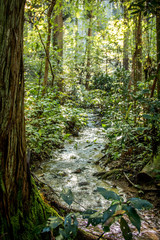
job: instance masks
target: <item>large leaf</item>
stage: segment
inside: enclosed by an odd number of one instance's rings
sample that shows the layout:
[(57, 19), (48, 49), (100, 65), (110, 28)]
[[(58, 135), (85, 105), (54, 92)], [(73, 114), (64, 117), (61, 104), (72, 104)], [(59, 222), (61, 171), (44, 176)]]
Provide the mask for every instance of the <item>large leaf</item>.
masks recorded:
[(121, 197), (114, 192), (112, 191), (108, 191), (104, 188), (100, 187), (97, 187), (97, 190), (105, 199), (110, 200), (116, 200), (120, 201), (121, 199)]
[(125, 240), (132, 240), (132, 233), (128, 225), (128, 224), (124, 218), (122, 217), (120, 222), (120, 226), (123, 236)]
[(101, 212), (95, 212), (94, 214), (90, 215), (89, 219), (88, 217), (88, 222), (87, 226), (89, 226), (91, 223), (94, 227), (95, 226), (103, 222), (103, 216)]
[(133, 207), (139, 210), (145, 209), (149, 209), (153, 207), (153, 206), (149, 201), (137, 198), (132, 198), (128, 199), (128, 203), (129, 201)]
[(141, 222), (140, 218), (135, 209), (131, 206), (127, 205), (123, 205), (122, 209), (126, 211), (126, 213), (128, 216), (132, 224), (136, 227), (139, 232), (140, 232)]
[(63, 220), (61, 218), (57, 217), (51, 217), (48, 219), (47, 226), (50, 227), (52, 229), (54, 229), (59, 226), (59, 225), (63, 223)]
[(66, 234), (67, 238), (67, 239), (72, 236), (73, 237), (75, 237), (77, 234), (78, 226), (78, 222), (75, 215), (71, 213), (67, 215), (64, 222), (64, 230)]
[(97, 212), (96, 210), (89, 209), (87, 210), (82, 213), (83, 219), (87, 218), (87, 219), (93, 214)]
[(113, 205), (107, 209), (107, 210), (103, 212), (103, 218), (102, 223), (105, 223), (109, 218), (113, 216), (115, 212), (117, 207), (119, 204), (115, 204)]
[(71, 189), (63, 189), (63, 190), (60, 195), (65, 202), (70, 206), (74, 200), (74, 197), (72, 192)]

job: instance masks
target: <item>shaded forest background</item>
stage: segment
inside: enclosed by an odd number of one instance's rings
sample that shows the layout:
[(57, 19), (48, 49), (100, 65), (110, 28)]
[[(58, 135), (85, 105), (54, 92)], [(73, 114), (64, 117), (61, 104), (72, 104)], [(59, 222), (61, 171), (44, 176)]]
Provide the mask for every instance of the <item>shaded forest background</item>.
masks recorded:
[[(115, 160), (122, 155), (134, 153), (134, 144), (139, 159), (137, 164), (142, 166), (150, 160), (157, 154), (159, 143), (159, 44), (159, 7), (157, 1), (138, 1), (134, 2), (126, 1), (74, 1), (68, 2), (54, 1), (41, 3), (27, 1), (25, 17), (24, 44), (25, 75), (26, 83), (26, 106), (27, 134), (29, 147), (35, 152), (48, 155), (52, 149), (53, 145), (58, 146), (71, 134), (76, 134), (84, 120), (80, 113), (85, 108), (98, 108), (101, 115), (104, 128), (112, 127), (111, 136), (111, 143), (107, 153)], [(117, 139), (121, 139), (118, 144)], [(132, 142), (128, 146), (128, 141)]]

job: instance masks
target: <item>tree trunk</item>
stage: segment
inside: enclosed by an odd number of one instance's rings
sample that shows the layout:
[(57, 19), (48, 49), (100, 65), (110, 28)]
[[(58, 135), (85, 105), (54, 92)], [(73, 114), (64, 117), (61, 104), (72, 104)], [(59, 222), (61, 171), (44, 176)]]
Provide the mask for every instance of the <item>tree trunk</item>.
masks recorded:
[[(46, 46), (45, 50), (46, 48), (45, 54), (46, 52), (45, 67), (45, 72), (44, 77), (43, 86), (46, 87), (48, 78), (49, 64), (49, 52), (50, 48), (51, 36), (51, 17), (55, 3), (55, 0), (52, 0), (51, 4), (48, 10), (47, 16), (48, 26), (48, 30), (47, 41)], [(45, 89), (43, 92), (44, 95), (45, 91)]]
[(34, 232), (38, 224), (39, 225), (45, 224), (47, 218), (51, 215), (56, 215), (57, 213), (46, 205), (43, 202), (34, 184), (31, 180), (29, 165), (29, 159), (26, 155), (25, 125), (24, 116), (24, 80), (23, 57), (23, 36), (24, 10), (25, 0), (6, 0), (0, 2), (0, 57), (1, 61), (0, 68), (0, 239), (7, 240), (24, 240), (28, 239), (33, 240), (38, 240), (42, 239), (40, 235), (36, 236)]
[(87, 71), (86, 76), (86, 81), (85, 86), (88, 91), (89, 87), (89, 81), (91, 77), (90, 70), (91, 72), (90, 68), (91, 64), (91, 44), (92, 28), (92, 11), (93, 10), (89, 11), (88, 15), (89, 19), (89, 24), (87, 38), (86, 46), (87, 60), (86, 69), (87, 67), (86, 71), (87, 69), (86, 73)]
[(63, 57), (63, 22), (62, 11), (56, 16), (55, 21), (55, 27), (54, 29), (55, 33), (54, 35), (56, 44), (55, 42), (55, 44), (57, 47), (59, 51), (58, 53), (59, 57)]
[[(156, 24), (157, 38), (157, 67), (160, 63), (160, 7), (157, 8), (156, 20)], [(160, 99), (160, 71), (159, 69), (157, 76), (157, 91), (158, 99)]]
[[(136, 44), (135, 49), (132, 60), (132, 79), (134, 87), (134, 94), (136, 95), (138, 88), (137, 82), (141, 82), (142, 80), (142, 21), (141, 12), (138, 13), (140, 14), (136, 17), (135, 18), (136, 25), (135, 28), (135, 40)], [(136, 100), (134, 100), (134, 107), (135, 113), (136, 113)], [(131, 80), (129, 84), (129, 90), (131, 87)], [(135, 122), (136, 124), (136, 114), (135, 115), (134, 123)]]
[[(126, 70), (130, 69), (129, 68), (129, 59), (128, 55), (129, 39), (129, 33), (128, 20), (129, 22), (128, 16), (128, 12), (126, 7), (124, 4), (124, 24), (126, 29), (125, 30), (124, 35), (123, 50), (123, 68)], [(125, 5), (125, 2), (124, 3)]]
[(142, 82), (142, 16), (141, 11), (138, 16), (138, 19), (136, 33), (136, 81)]
[[(78, 74), (79, 74), (78, 59), (78, 50), (79, 52), (78, 45), (78, 18), (79, 17), (75, 16), (75, 57), (74, 55), (75, 61), (75, 67), (74, 68), (77, 73)], [(79, 4), (78, 0), (76, 0), (76, 1), (75, 5), (77, 10), (80, 10), (78, 8), (78, 4)]]
[[(53, 47), (56, 47), (57, 53), (57, 65), (59, 72), (60, 75), (61, 75), (63, 71), (62, 70), (63, 52), (63, 18), (62, 5), (62, 1), (60, 0), (60, 2), (58, 2), (58, 9), (55, 17), (54, 26), (53, 43)], [(60, 76), (57, 83), (58, 86), (60, 91), (63, 91), (63, 80)]]
[[(0, 57), (1, 61), (0, 68), (0, 194), (1, 198), (0, 203), (0, 212), (2, 219), (6, 219), (6, 224), (11, 227), (10, 216), (15, 214), (20, 205), (23, 209), (27, 200), (28, 201), (30, 195), (29, 170), (27, 165), (26, 152), (25, 132), (24, 113), (24, 91), (23, 46), (23, 34), (24, 12), (24, 8), (25, 0), (7, 0), (5, 1), (1, 1), (0, 6), (0, 20), (1, 24), (0, 31)], [(10, 234), (12, 237), (12, 228)]]

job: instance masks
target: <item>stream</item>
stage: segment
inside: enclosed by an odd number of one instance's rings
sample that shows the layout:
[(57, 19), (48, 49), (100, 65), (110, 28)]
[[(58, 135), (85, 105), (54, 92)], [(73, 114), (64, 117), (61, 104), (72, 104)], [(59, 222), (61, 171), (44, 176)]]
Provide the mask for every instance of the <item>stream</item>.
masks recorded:
[(63, 188), (70, 188), (74, 195), (75, 199), (80, 205), (73, 203), (72, 207), (77, 209), (84, 210), (83, 207), (85, 208), (100, 209), (108, 206), (106, 201), (101, 195), (96, 192), (97, 187), (103, 187), (109, 190), (114, 191), (118, 194), (124, 197), (123, 191), (119, 188), (114, 186), (113, 182), (99, 179), (93, 174), (101, 170), (100, 168), (93, 163), (104, 155), (103, 151), (108, 141), (107, 137), (107, 133), (99, 124), (97, 115), (91, 112), (87, 112), (87, 124), (84, 129), (80, 132), (78, 137), (70, 137), (70, 139), (65, 142), (63, 149), (59, 149), (54, 152), (53, 157), (49, 161), (42, 163), (40, 169), (36, 173), (36, 175), (42, 177), (45, 182), (52, 186), (55, 191), (59, 193), (61, 192)]
[[(78, 210), (83, 210), (89, 208), (99, 210), (106, 209), (110, 206), (110, 201), (107, 201), (96, 191), (97, 187), (102, 187), (115, 192), (120, 195), (125, 199), (126, 198), (123, 189), (115, 186), (114, 182), (106, 180), (103, 180), (95, 176), (95, 173), (103, 170), (98, 166), (94, 162), (103, 157), (106, 146), (108, 142), (107, 135), (107, 131), (100, 126), (98, 119), (98, 115), (93, 113), (92, 111), (87, 111), (87, 124), (79, 133), (79, 137), (69, 137), (69, 139), (65, 141), (63, 149), (59, 149), (54, 152), (51, 159), (42, 163), (35, 173), (38, 178), (52, 187), (56, 193), (60, 194), (63, 189), (70, 188), (74, 194), (75, 202), (72, 203), (72, 208)], [(158, 240), (160, 236), (159, 225), (160, 221), (154, 210), (146, 211), (142, 215), (142, 225), (140, 235), (133, 226), (130, 226), (133, 232), (134, 240)], [(110, 239), (117, 240), (123, 240), (118, 221), (111, 226), (111, 231), (105, 234), (106, 237), (110, 237)], [(88, 228), (85, 227), (86, 223), (83, 219), (79, 221), (79, 226), (86, 231), (89, 231), (97, 236), (101, 235), (103, 231), (100, 227), (94, 228), (89, 226)], [(61, 204), (68, 206), (60, 197), (57, 201), (61, 201)]]

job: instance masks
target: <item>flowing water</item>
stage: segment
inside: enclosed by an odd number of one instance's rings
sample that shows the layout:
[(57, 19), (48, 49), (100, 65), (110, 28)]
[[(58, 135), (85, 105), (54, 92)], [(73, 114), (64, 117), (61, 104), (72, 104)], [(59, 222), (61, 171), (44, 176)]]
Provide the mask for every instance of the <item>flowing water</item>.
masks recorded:
[(88, 119), (86, 127), (80, 132), (78, 137), (72, 137), (64, 144), (64, 148), (59, 150), (55, 151), (52, 158), (48, 161), (41, 164), (41, 168), (36, 173), (37, 175), (42, 177), (45, 182), (52, 186), (55, 191), (59, 193), (64, 188), (70, 188), (74, 194), (76, 202), (78, 202), (80, 205), (73, 203), (71, 207), (82, 210), (82, 205), (86, 208), (99, 209), (107, 207), (106, 201), (101, 195), (96, 192), (97, 187), (103, 187), (108, 190), (112, 190), (121, 195), (124, 195), (122, 189), (114, 187), (112, 181), (104, 181), (94, 176), (93, 177), (94, 173), (100, 171), (100, 168), (93, 163), (104, 155), (103, 151), (108, 141), (106, 132), (97, 122), (98, 116), (92, 112), (88, 112)]
[[(84, 210), (83, 207), (87, 208), (97, 209), (99, 210), (108, 208), (109, 201), (107, 201), (96, 191), (97, 187), (103, 187), (109, 190), (114, 191), (120, 195), (125, 199), (125, 195), (122, 189), (115, 187), (113, 182), (99, 179), (93, 174), (102, 170), (93, 163), (104, 155), (104, 151), (105, 147), (108, 142), (107, 135), (107, 131), (100, 127), (97, 121), (98, 117), (97, 115), (92, 113), (93, 112), (88, 112), (88, 122), (85, 128), (80, 132), (78, 137), (72, 137), (65, 142), (63, 149), (56, 150), (53, 154), (52, 158), (46, 162), (42, 163), (39, 169), (35, 172), (38, 177), (45, 182), (51, 186), (57, 193), (61, 192), (63, 188), (70, 188), (74, 194), (76, 203), (74, 202), (71, 208), (79, 210)], [(140, 234), (131, 226), (130, 226), (133, 232), (134, 239), (137, 240), (158, 240), (158, 224), (155, 220), (155, 215), (151, 216), (151, 213), (144, 213), (142, 218), (148, 221), (142, 221), (142, 229)], [(119, 225), (116, 221), (111, 227), (111, 231), (105, 234), (112, 239), (117, 240), (123, 240)], [(99, 228), (96, 229), (92, 228), (89, 231), (98, 235), (97, 236), (101, 235), (103, 229)], [(84, 220), (79, 220), (79, 226), (86, 231), (87, 231)], [(65, 206), (65, 204), (62, 199), (62, 202)], [(58, 201), (61, 201), (59, 198)]]

